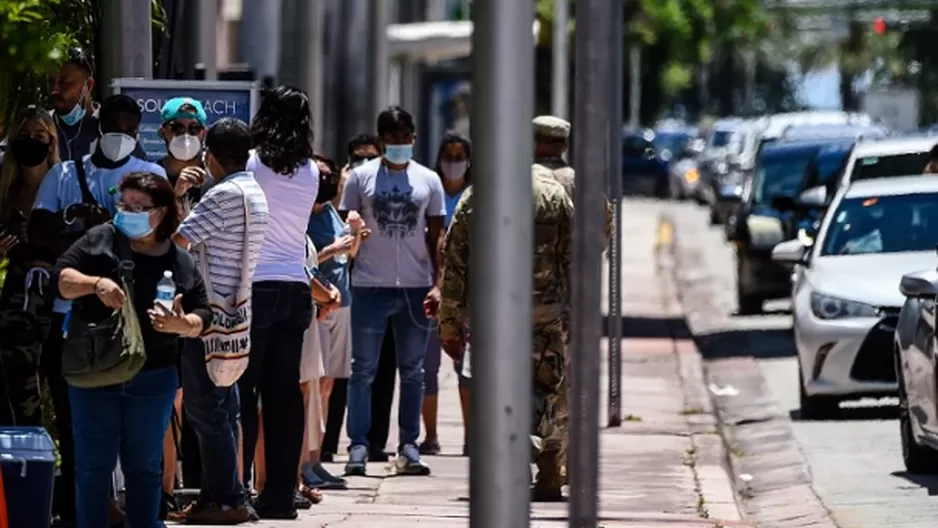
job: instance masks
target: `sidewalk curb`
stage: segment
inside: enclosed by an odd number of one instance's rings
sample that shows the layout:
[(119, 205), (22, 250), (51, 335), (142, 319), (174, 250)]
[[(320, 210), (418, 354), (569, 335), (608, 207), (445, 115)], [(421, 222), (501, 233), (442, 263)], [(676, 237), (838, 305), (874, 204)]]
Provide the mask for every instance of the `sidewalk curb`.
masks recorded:
[(746, 523), (744, 511), (734, 484), (728, 449), (719, 431), (719, 416), (707, 390), (701, 357), (687, 327), (676, 279), (675, 259), (671, 249), (674, 239), (673, 224), (660, 217), (656, 236), (655, 255), (656, 270), (662, 295), (662, 304), (668, 308), (666, 324), (672, 341), (673, 353), (677, 360), (684, 402), (683, 413), (692, 447), (688, 454), (688, 464), (693, 471), (700, 500), (697, 511), (702, 517), (715, 520), (716, 526)]
[[(728, 359), (704, 359), (707, 336), (693, 336), (692, 341), (708, 405), (716, 419), (716, 427), (722, 443), (723, 460), (733, 480), (732, 485), (738, 506), (745, 519), (762, 528), (837, 528), (828, 511), (814, 491), (809, 467), (793, 434), (789, 418), (773, 403), (756, 361), (751, 357), (736, 357)], [(673, 284), (685, 323), (689, 326), (686, 310), (688, 289), (680, 273), (683, 256), (672, 219), (662, 215), (661, 223), (670, 225), (671, 241), (662, 251), (668, 252), (673, 263), (668, 280)], [(732, 386), (747, 397), (737, 400), (719, 396), (706, 387), (721, 387)], [(705, 306), (706, 311), (720, 311), (719, 306)]]

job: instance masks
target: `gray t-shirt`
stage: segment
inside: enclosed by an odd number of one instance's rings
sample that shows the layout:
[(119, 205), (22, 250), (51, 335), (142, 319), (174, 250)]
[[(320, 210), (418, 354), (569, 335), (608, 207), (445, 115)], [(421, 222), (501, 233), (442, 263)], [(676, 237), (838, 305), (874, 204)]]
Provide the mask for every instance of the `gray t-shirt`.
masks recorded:
[(351, 172), (344, 187), (340, 211), (358, 211), (368, 228), (372, 230), (371, 235), (362, 243), (354, 264), (351, 280), (352, 287), (420, 288), (433, 286), (433, 267), (426, 243), (427, 217), (445, 217), (444, 191), (439, 176), (433, 171), (412, 160), (404, 171), (388, 170), (379, 158), (360, 166)]

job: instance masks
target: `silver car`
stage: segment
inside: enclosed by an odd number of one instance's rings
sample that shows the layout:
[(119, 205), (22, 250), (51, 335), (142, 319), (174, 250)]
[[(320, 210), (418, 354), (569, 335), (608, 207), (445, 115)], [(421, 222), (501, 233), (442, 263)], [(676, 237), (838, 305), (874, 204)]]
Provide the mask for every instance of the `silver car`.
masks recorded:
[[(773, 260), (794, 265), (792, 297), (793, 327), (800, 368), (799, 382), (802, 417), (810, 419), (830, 417), (836, 414), (843, 399), (894, 394), (898, 387), (893, 352), (894, 333), (905, 298), (896, 286), (905, 273), (935, 265), (934, 247), (938, 237), (938, 178), (931, 176), (912, 176), (852, 182), (838, 192), (820, 223), (817, 234), (801, 232), (798, 239), (781, 243), (773, 249)], [(803, 203), (819, 198), (805, 193)]]

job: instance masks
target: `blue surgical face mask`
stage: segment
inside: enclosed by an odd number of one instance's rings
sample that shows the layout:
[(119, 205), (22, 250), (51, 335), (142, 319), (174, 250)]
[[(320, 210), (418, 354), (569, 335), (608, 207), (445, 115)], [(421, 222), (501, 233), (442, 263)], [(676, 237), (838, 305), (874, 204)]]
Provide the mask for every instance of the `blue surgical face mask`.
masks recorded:
[(62, 115), (58, 115), (62, 122), (69, 126), (73, 126), (84, 118), (86, 111), (83, 105), (81, 99), (68, 114)]
[(403, 145), (386, 145), (385, 150), (384, 157), (388, 162), (397, 165), (407, 164), (413, 158), (413, 144), (405, 144)]
[(122, 232), (126, 236), (133, 239), (145, 238), (153, 232), (153, 228), (150, 223), (150, 212), (142, 212), (118, 211), (113, 219), (114, 226)]

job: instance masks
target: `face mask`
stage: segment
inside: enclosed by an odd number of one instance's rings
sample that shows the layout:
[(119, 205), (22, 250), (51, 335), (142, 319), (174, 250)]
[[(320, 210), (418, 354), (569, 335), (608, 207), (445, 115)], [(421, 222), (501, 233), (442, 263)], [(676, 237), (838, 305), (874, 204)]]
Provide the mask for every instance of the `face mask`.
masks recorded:
[(318, 194), (316, 199), (316, 203), (324, 203), (330, 201), (336, 197), (338, 193), (338, 186), (337, 182), (326, 180), (320, 182)]
[(200, 152), (202, 147), (199, 138), (195, 136), (184, 134), (173, 138), (169, 143), (168, 148), (169, 152), (175, 159), (183, 161), (188, 161), (196, 157)]
[(407, 144), (405, 145), (386, 145), (384, 157), (388, 162), (397, 165), (407, 164), (413, 157), (413, 144)]
[(143, 238), (151, 234), (153, 229), (150, 223), (150, 212), (142, 212), (118, 211), (115, 216), (113, 222), (115, 227), (121, 231), (124, 235), (130, 238), (137, 239)]
[(121, 133), (107, 133), (102, 135), (99, 142), (99, 146), (104, 156), (111, 161), (116, 162), (124, 159), (131, 155), (136, 146), (136, 140), (131, 136)]
[(45, 161), (48, 157), (50, 145), (38, 139), (31, 137), (20, 137), (13, 140), (10, 144), (11, 153), (16, 161), (26, 167), (36, 167)]
[(459, 180), (464, 176), (468, 168), (468, 161), (464, 160), (465, 161), (449, 162), (441, 162), (440, 165), (445, 179), (450, 180)]
[(69, 113), (63, 115), (59, 115), (59, 117), (67, 126), (73, 126), (84, 118), (86, 111), (83, 104), (82, 104), (87, 93), (83, 90), (76, 104)]

